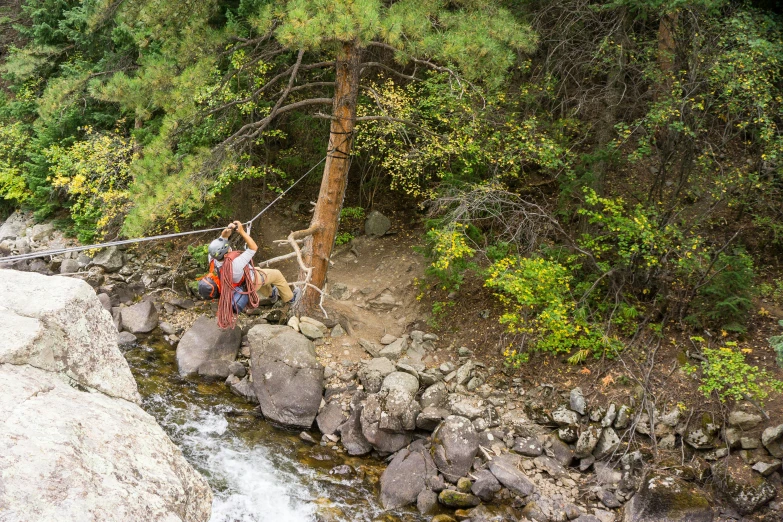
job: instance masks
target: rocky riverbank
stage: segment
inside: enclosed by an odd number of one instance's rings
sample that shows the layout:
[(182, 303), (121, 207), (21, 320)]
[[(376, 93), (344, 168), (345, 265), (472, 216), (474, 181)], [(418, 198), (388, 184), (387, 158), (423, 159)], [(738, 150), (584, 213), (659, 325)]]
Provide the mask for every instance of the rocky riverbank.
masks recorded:
[[(287, 318), (284, 310), (263, 308), (259, 316), (243, 316), (236, 331), (219, 331), (210, 304), (159, 290), (174, 277), (161, 259), (142, 260), (131, 252), (109, 249), (92, 259), (80, 255), (76, 275), (92, 285), (105, 308), (112, 313), (122, 343), (130, 343), (158, 328), (176, 351), (180, 374), (223, 380), (232, 391), (255, 404), (270, 422), (303, 430), (301, 438), (328, 454), (369, 455), (389, 461), (379, 485), (379, 501), (389, 509), (414, 504), (422, 515), (438, 522), (452, 520), (625, 521), (780, 519), (783, 512), (780, 502), (783, 424), (763, 418), (752, 404), (740, 404), (723, 419), (708, 416), (693, 418), (676, 407), (666, 411), (643, 411), (637, 397), (630, 393), (626, 401), (602, 404), (587, 399), (580, 389), (541, 385), (526, 390), (518, 380), (497, 379), (500, 370), (485, 366), (466, 349), (440, 346), (438, 335), (415, 329), (396, 335), (356, 338), (356, 322), (349, 320), (355, 308), (380, 317), (403, 305), (399, 293), (389, 288), (360, 288), (334, 281), (327, 307), (335, 306), (339, 319)], [(31, 270), (62, 271), (64, 259), (25, 267)], [(350, 469), (336, 469), (334, 473), (352, 473)]]

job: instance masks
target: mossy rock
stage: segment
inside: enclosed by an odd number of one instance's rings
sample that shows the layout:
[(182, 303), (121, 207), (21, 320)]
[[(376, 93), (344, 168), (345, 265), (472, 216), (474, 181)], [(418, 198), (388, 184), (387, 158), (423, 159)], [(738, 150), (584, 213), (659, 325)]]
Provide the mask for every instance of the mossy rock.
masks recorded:
[(750, 468), (738, 455), (734, 454), (712, 465), (712, 475), (717, 488), (722, 492), (741, 514), (746, 515), (753, 513), (776, 496), (776, 490), (763, 476), (758, 473), (753, 472)]
[(644, 479), (640, 490), (624, 508), (624, 522), (712, 522), (714, 517), (710, 502), (705, 493), (692, 484), (689, 484), (677, 477), (664, 475), (656, 472), (651, 472)]
[(468, 508), (477, 506), (480, 502), (479, 498), (471, 494), (453, 490), (444, 490), (439, 493), (438, 499), (441, 504), (454, 508)]

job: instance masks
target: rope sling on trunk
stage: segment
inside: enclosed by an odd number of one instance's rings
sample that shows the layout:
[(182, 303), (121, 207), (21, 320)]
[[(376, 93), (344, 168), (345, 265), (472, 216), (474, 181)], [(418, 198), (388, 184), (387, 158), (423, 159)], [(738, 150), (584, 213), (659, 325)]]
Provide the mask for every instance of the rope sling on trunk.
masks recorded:
[[(59, 255), (72, 252), (79, 252), (83, 251), (130, 244), (167, 239), (190, 235), (201, 234), (209, 232), (222, 231), (225, 227), (212, 228), (193, 231), (173, 233), (140, 238), (121, 240), (116, 240), (102, 243), (50, 250), (10, 256), (0, 258), (0, 265), (10, 263), (43, 257)], [(293, 188), (317, 167), (326, 160), (325, 156), (292, 184), (282, 193), (251, 219), (247, 223), (248, 227), (275, 204)]]

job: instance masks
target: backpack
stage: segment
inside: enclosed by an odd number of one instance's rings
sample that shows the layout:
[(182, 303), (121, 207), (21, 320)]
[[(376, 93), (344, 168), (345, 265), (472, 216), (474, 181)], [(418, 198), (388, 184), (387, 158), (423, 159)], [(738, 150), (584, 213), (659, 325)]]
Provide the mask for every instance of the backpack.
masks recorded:
[[(220, 286), (220, 267), (215, 266), (215, 259), (210, 262), (209, 273), (198, 279), (198, 294), (204, 299), (216, 299), (220, 297), (221, 290)], [(224, 259), (228, 258), (232, 260), (240, 255), (241, 251), (232, 251), (225, 254)], [(238, 283), (234, 283), (232, 287), (236, 288), (242, 286), (245, 281), (245, 275), (243, 272), (243, 277)]]

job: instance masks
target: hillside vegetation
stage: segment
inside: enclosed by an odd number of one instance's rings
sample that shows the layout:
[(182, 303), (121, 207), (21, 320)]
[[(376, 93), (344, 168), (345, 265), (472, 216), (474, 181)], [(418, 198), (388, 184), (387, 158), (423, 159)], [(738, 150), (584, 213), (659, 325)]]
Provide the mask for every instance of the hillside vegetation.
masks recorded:
[[(637, 348), (652, 359), (664, 330), (674, 324), (690, 343), (705, 394), (723, 399), (763, 399), (780, 385), (767, 371), (748, 364), (742, 346), (756, 298), (783, 305), (783, 277), (777, 268), (783, 249), (783, 22), (772, 3), (713, 0), (398, 1), (134, 0), (21, 0), (0, 12), (3, 91), (0, 95), (0, 213), (32, 208), (39, 219), (52, 218), (84, 242), (183, 228), (232, 217), (232, 199), (239, 188), (274, 192), (284, 188), (327, 154), (330, 117), (317, 106), (331, 103), (335, 84), (334, 47), (348, 35), (362, 45), (362, 65), (350, 182), (359, 206), (369, 210), (381, 194), (391, 193), (428, 210), (426, 248), (432, 285), (445, 295), (476, 279), (502, 304), (509, 366), (521, 366), (536, 352), (565, 356), (572, 364), (587, 364)], [(448, 300), (433, 303), (434, 315), (450, 313)]]

